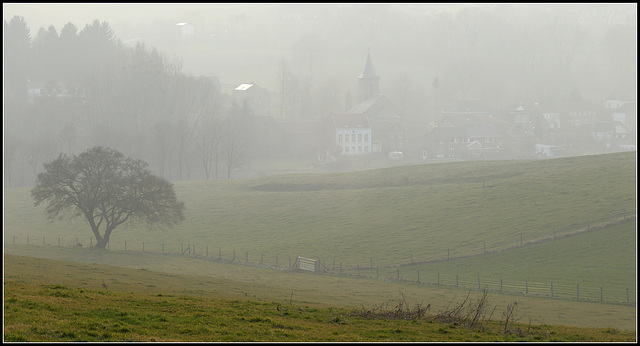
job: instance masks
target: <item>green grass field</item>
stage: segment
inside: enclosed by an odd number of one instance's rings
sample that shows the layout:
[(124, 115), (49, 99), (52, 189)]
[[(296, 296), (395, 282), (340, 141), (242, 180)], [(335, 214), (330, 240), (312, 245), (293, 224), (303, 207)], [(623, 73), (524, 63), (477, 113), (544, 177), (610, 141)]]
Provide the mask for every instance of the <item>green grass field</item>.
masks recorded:
[(636, 219), (628, 219), (627, 221), (606, 227), (566, 237), (531, 244), (503, 251), (476, 255), (472, 257), (392, 268), (378, 268), (377, 272), (373, 270), (362, 270), (362, 275), (377, 275), (381, 277), (395, 277), (399, 268), (401, 277), (417, 281), (420, 274), (420, 282), (440, 283), (444, 285), (455, 285), (457, 275), (462, 286), (475, 287), (479, 277), (481, 285), (499, 291), (501, 279), (503, 283), (503, 290), (522, 293), (546, 295), (551, 296), (551, 284), (555, 283), (554, 296), (575, 298), (578, 290), (578, 298), (600, 300), (600, 287), (603, 288), (603, 300), (625, 302), (627, 298), (627, 289), (629, 289), (630, 301), (635, 301), (636, 291), (636, 262), (629, 260), (629, 256), (636, 256)]
[[(636, 332), (609, 327), (591, 328), (572, 327), (561, 324), (538, 323), (528, 320), (532, 303), (530, 298), (519, 299), (516, 323), (508, 326), (500, 318), (486, 319), (493, 310), (498, 315), (505, 305), (489, 297), (489, 305), (480, 324), (472, 328), (458, 323), (434, 321), (434, 316), (449, 309), (437, 305), (428, 309), (423, 318), (408, 320), (397, 318), (368, 318), (353, 313), (383, 306), (382, 301), (391, 303), (389, 311), (393, 311), (400, 297), (349, 308), (335, 301), (331, 304), (308, 303), (299, 298), (312, 291), (310, 282), (305, 293), (296, 283), (290, 297), (284, 297), (284, 287), (276, 288), (273, 283), (244, 282), (219, 278), (207, 275), (171, 274), (142, 269), (132, 269), (93, 263), (82, 263), (9, 255), (5, 255), (4, 306), (4, 342), (73, 341), (398, 341), (634, 341)], [(294, 273), (277, 273), (279, 280), (291, 275), (299, 282), (320, 280), (334, 286), (345, 285), (357, 290), (363, 287), (362, 280), (329, 278), (311, 274), (306, 278)], [(588, 304), (560, 301), (546, 313), (562, 315), (567, 311), (579, 312), (585, 315), (593, 314), (594, 307)], [(407, 289), (406, 310), (415, 309), (416, 304), (429, 305), (429, 292), (423, 301), (415, 300), (411, 289)], [(630, 307), (612, 306), (607, 309), (614, 319), (629, 312)], [(91, 249), (66, 249), (84, 254), (102, 252), (100, 256), (119, 256)], [(448, 302), (461, 303), (466, 293), (459, 292), (461, 296), (451, 298)], [(479, 300), (479, 295), (468, 293), (472, 302)], [(191, 258), (190, 262), (202, 262)]]
[[(594, 224), (611, 221), (635, 213), (635, 152), (549, 160), (447, 163), (399, 167), (347, 173), (293, 174), (238, 181), (192, 181), (175, 183), (177, 195), (186, 205), (186, 222), (172, 230), (151, 231), (135, 225), (123, 226), (114, 232), (110, 248), (123, 248), (125, 240), (131, 249), (145, 247), (150, 251), (161, 250), (162, 243), (175, 250), (182, 243), (239, 253), (262, 254), (270, 259), (301, 256), (339, 262), (346, 268), (369, 262), (372, 256), (377, 265), (407, 263), (412, 256), (415, 261), (444, 259), (449, 248), (452, 257), (481, 253), (484, 248), (494, 251), (541, 239), (570, 233)], [(33, 208), (29, 187), (5, 189), (5, 241), (10, 243), (15, 235), (24, 244), (27, 235), (33, 241), (49, 238), (48, 243), (74, 244), (76, 238), (87, 246), (92, 236), (82, 219), (49, 222), (45, 218), (44, 207)], [(490, 181), (493, 187), (483, 188), (484, 181)]]
[[(636, 273), (636, 152), (545, 160), (482, 162), (462, 162), (386, 168), (347, 173), (288, 174), (248, 180), (175, 182), (176, 192), (187, 208), (185, 223), (171, 230), (153, 231), (134, 225), (116, 229), (106, 253), (86, 248), (91, 242), (90, 233), (82, 220), (46, 221), (43, 207), (33, 207), (29, 187), (4, 189), (4, 231), (5, 253), (89, 263), (99, 263), (176, 274), (191, 274), (228, 282), (226, 289), (259, 299), (285, 300), (293, 290), (297, 303), (342, 306), (380, 303), (397, 297), (401, 291), (414, 300), (426, 298), (435, 306), (443, 306), (454, 297), (465, 294), (480, 281), (503, 306), (516, 299), (532, 323), (595, 327), (611, 327), (635, 331)], [(285, 267), (297, 256), (321, 259), (332, 271), (326, 275), (290, 272), (261, 267)], [(174, 255), (193, 244), (199, 257)], [(234, 253), (236, 263), (250, 262), (251, 267), (228, 264)], [(74, 247), (77, 238), (85, 247)], [(599, 303), (601, 288), (605, 303)], [(454, 287), (458, 275), (461, 287)], [(628, 288), (631, 305), (626, 304)]]

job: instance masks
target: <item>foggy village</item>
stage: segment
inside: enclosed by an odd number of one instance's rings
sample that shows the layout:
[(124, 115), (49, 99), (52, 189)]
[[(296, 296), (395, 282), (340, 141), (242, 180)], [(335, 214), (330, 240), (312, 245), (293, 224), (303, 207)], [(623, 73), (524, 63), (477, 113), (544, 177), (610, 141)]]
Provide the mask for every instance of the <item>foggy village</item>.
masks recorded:
[[(247, 178), (290, 171), (334, 171), (460, 160), (493, 160), (559, 157), (636, 149), (636, 17), (629, 5), (409, 4), (372, 4), (188, 5), (161, 4), (123, 10), (108, 5), (99, 13), (73, 5), (56, 5), (44, 10), (31, 5), (4, 6), (5, 87), (4, 92), (4, 172), (5, 186), (32, 185), (43, 164), (61, 153), (73, 154), (95, 145), (108, 146), (148, 162), (153, 172), (172, 180)], [(224, 121), (231, 130), (220, 134)], [(137, 18), (140, 10), (149, 14)]]
[(637, 110), (637, 4), (343, 3), (235, 3), (3, 4), (3, 317), (5, 342), (237, 342), (399, 342), (539, 342), (637, 342)]

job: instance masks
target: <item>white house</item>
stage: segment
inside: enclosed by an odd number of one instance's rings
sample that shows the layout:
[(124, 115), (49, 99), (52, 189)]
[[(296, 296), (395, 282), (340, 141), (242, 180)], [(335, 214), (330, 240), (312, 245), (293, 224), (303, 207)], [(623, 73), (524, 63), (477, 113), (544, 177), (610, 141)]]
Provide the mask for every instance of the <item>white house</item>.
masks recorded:
[(367, 117), (363, 114), (335, 114), (331, 117), (335, 131), (335, 137), (336, 145), (339, 149), (340, 154), (349, 156), (358, 155), (366, 155), (371, 153), (372, 139), (372, 133), (371, 126)]

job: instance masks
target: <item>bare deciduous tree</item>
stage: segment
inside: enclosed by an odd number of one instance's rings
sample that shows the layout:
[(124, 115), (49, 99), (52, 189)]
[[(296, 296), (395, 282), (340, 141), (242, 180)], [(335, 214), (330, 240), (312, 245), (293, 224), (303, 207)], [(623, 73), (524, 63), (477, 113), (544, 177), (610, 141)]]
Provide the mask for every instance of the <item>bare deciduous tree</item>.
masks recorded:
[(148, 171), (146, 162), (125, 157), (122, 153), (103, 147), (95, 147), (77, 155), (71, 157), (61, 153), (57, 159), (44, 164), (45, 171), (39, 174), (37, 184), (31, 191), (36, 206), (42, 203), (47, 203), (46, 212), (48, 217), (52, 219), (68, 216), (74, 217), (83, 216), (88, 222), (97, 241), (96, 248), (105, 249), (112, 231), (122, 223), (139, 220), (146, 223), (147, 227), (176, 225), (184, 219), (184, 202), (178, 201), (172, 183), (153, 175)]

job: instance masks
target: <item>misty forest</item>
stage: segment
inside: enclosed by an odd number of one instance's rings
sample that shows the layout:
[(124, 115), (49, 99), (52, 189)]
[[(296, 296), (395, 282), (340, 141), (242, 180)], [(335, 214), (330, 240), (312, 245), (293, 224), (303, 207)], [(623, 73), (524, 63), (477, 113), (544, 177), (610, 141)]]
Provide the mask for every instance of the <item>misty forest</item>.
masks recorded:
[[(431, 162), (438, 159), (520, 159), (551, 155), (562, 156), (635, 149), (635, 110), (637, 18), (635, 5), (406, 4), (304, 4), (238, 5), (191, 5), (145, 22), (97, 17), (84, 23), (58, 14), (64, 24), (43, 23), (35, 30), (27, 14), (5, 12), (4, 28), (4, 186), (33, 185), (44, 164), (62, 154), (76, 154), (94, 146), (108, 147), (149, 163), (153, 173), (170, 180), (212, 180), (265, 175), (264, 161), (295, 162), (326, 170), (358, 168), (357, 159), (366, 157), (368, 167), (398, 162), (405, 164)], [(370, 130), (365, 136), (366, 147), (349, 150), (335, 130), (348, 121), (362, 121)], [(373, 95), (362, 91), (362, 86), (372, 80)], [(462, 128), (460, 138), (452, 133)], [(364, 114), (367, 119), (352, 120)]]

